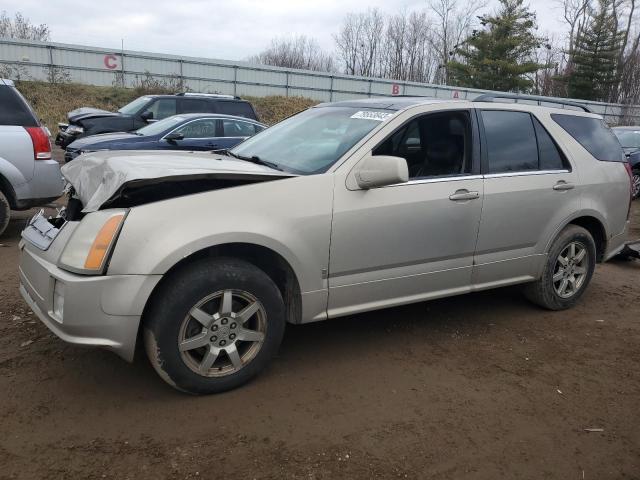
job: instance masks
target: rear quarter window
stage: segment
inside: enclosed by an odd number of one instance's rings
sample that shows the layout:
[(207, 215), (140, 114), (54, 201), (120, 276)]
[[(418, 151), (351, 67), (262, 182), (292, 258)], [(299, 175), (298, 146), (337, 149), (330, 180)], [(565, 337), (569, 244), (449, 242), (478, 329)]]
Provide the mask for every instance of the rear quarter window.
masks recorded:
[(0, 86), (0, 125), (25, 126), (38, 126), (37, 118), (26, 101), (18, 91), (14, 87), (6, 86)]
[(626, 159), (620, 143), (609, 127), (605, 124), (603, 120), (596, 118), (562, 114), (551, 114), (552, 119), (558, 124), (595, 158), (601, 161), (625, 162)]
[(239, 116), (252, 119), (256, 119), (256, 116), (250, 104), (246, 102), (228, 101), (222, 101), (217, 104), (218, 113), (230, 115)]

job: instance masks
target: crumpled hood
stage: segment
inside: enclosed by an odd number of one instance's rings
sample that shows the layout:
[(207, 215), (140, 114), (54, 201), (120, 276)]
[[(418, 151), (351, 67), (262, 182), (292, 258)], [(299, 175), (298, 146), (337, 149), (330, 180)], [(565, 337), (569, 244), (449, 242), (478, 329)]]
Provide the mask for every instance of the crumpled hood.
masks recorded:
[(68, 112), (67, 117), (70, 122), (75, 122), (89, 118), (95, 117), (118, 116), (123, 115), (118, 112), (112, 112), (96, 108), (88, 107), (82, 107)]
[[(104, 204), (111, 203), (124, 191), (166, 183), (180, 184), (195, 180), (215, 180), (219, 186), (220, 181), (228, 180), (231, 186), (240, 182), (250, 182), (271, 180), (296, 176), (296, 175), (223, 155), (204, 152), (114, 151), (100, 151), (81, 155), (61, 168), (63, 176), (73, 187), (77, 196), (83, 204), (83, 213), (99, 210)], [(166, 185), (163, 198), (169, 198), (173, 195), (166, 195), (166, 191), (172, 185)], [(202, 187), (199, 191), (208, 190)], [(220, 188), (216, 186), (209, 189)]]

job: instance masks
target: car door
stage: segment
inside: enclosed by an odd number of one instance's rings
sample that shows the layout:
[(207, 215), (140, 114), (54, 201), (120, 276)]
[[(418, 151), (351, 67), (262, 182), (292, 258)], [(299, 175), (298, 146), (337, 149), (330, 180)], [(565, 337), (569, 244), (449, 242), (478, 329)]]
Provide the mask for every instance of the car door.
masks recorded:
[(329, 269), (328, 316), (337, 316), (469, 291), (471, 283), (472, 265), (482, 207), (483, 185), (479, 170), (479, 139), (474, 110), (466, 109), (418, 115), (406, 122), (371, 151), (372, 155), (389, 155), (403, 157), (407, 161), (410, 177), (407, 183), (367, 190), (360, 190), (338, 182), (335, 186)]
[(544, 261), (547, 245), (567, 218), (579, 208), (579, 194), (577, 173), (573, 170), (568, 156), (551, 136), (542, 122), (551, 122), (549, 116), (535, 115), (528, 112), (487, 107), (478, 111), (483, 141), (484, 203), (476, 252), (473, 279), (475, 288), (485, 288), (535, 279)]

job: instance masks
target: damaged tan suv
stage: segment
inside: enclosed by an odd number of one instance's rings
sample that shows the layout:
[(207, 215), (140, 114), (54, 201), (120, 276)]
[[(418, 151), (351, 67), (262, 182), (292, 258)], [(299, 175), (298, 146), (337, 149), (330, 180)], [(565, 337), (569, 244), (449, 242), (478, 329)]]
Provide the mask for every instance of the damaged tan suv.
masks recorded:
[(106, 347), (130, 362), (140, 340), (158, 374), (175, 388), (192, 393), (220, 392), (242, 385), (265, 367), (278, 349), (287, 323), (306, 323), (415, 302), (514, 284), (524, 284), (527, 297), (552, 311), (572, 307), (585, 292), (597, 262), (609, 259), (625, 246), (630, 198), (630, 176), (620, 144), (599, 116), (583, 111), (484, 101), (443, 101), (421, 98), (383, 98), (323, 104), (300, 113), (260, 133), (227, 153), (97, 152), (83, 155), (62, 169), (72, 187), (67, 208), (59, 218), (33, 217), (21, 241), (20, 292), (39, 318), (59, 337), (74, 344)]

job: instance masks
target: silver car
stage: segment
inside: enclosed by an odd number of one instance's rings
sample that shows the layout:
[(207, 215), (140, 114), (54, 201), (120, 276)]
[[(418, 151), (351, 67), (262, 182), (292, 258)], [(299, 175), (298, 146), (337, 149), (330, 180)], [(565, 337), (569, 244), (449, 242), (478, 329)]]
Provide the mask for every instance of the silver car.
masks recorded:
[(277, 351), (287, 323), (298, 324), (520, 283), (529, 299), (546, 309), (559, 310), (573, 306), (586, 290), (597, 263), (609, 259), (623, 248), (628, 227), (631, 179), (620, 144), (599, 116), (584, 112), (516, 104), (404, 98), (387, 98), (320, 104), (255, 135), (226, 154), (197, 153), (99, 152), (82, 155), (62, 169), (74, 190), (63, 218), (35, 217), (23, 234), (20, 268), (21, 294), (37, 315), (59, 338), (75, 344), (106, 347), (131, 362), (138, 340), (143, 341), (150, 361), (163, 379), (180, 390), (193, 393), (221, 392), (241, 385), (262, 370)]
[(52, 158), (49, 132), (41, 123), (28, 103), (16, 88), (12, 81), (0, 78), (0, 236), (4, 232), (9, 222), (12, 210), (26, 210), (35, 206), (44, 205), (60, 197), (63, 189), (63, 181), (58, 162)]

